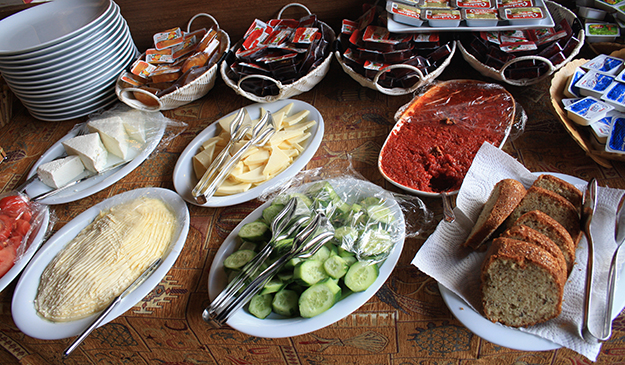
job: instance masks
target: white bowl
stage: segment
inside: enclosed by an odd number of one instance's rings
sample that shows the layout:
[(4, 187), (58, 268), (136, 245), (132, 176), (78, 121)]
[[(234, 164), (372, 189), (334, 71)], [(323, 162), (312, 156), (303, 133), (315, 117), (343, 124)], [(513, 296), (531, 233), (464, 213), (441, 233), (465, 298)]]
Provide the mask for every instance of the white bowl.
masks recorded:
[(26, 78), (16, 78), (5, 74), (4, 77), (11, 88), (16, 90), (33, 93), (55, 91), (70, 87), (71, 85), (80, 83), (87, 79), (105, 71), (110, 64), (110, 62), (123, 57), (133, 42), (129, 35), (110, 45), (106, 48), (102, 49), (95, 49), (90, 52), (89, 56), (73, 64), (58, 70), (53, 73), (29, 76)]
[(22, 78), (35, 77), (52, 70), (61, 69), (64, 67), (69, 68), (74, 64), (81, 61), (93, 51), (108, 47), (122, 37), (125, 31), (126, 21), (120, 17), (101, 33), (99, 33), (97, 37), (89, 38), (89, 42), (67, 52), (63, 51), (58, 56), (42, 58), (40, 61), (34, 61), (28, 64), (11, 64), (4, 62), (0, 62), (0, 71), (7, 75), (17, 78)]
[(43, 49), (69, 39), (99, 23), (99, 19), (112, 7), (112, 0), (66, 0), (64, 1), (55, 1), (35, 6), (17, 13), (0, 21), (0, 34), (12, 36), (0, 38), (0, 56), (23, 55), (29, 52)]
[(102, 23), (94, 27), (92, 31), (85, 32), (85, 33), (61, 43), (43, 49), (38, 51), (20, 55), (19, 57), (4, 57), (0, 56), (0, 66), (4, 67), (23, 66), (30, 66), (32, 67), (44, 62), (59, 60), (63, 59), (66, 55), (71, 53), (78, 49), (87, 49), (100, 39), (105, 37), (104, 35), (118, 22), (121, 17), (119, 8), (115, 3), (110, 14), (106, 16)]
[[(389, 207), (395, 218), (394, 222), (397, 226), (397, 240), (387, 259), (380, 265), (378, 279), (365, 291), (353, 293), (337, 302), (332, 308), (312, 318), (286, 318), (273, 314), (264, 319), (256, 318), (245, 310), (241, 309), (231, 315), (227, 323), (231, 327), (246, 334), (262, 338), (279, 338), (296, 336), (312, 332), (330, 325), (344, 318), (365, 304), (380, 288), (386, 281), (397, 264), (403, 248), (405, 233), (405, 223), (403, 213), (397, 203), (389, 193)], [(266, 202), (247, 216), (230, 234), (224, 241), (215, 255), (208, 276), (208, 286), (209, 296), (212, 301), (223, 289), (227, 283), (227, 275), (224, 270), (223, 262), (226, 257), (233, 252), (238, 242), (237, 235), (240, 228), (245, 224), (262, 217), (262, 210), (272, 203)], [(332, 185), (341, 196), (341, 188), (350, 188), (356, 186), (367, 196), (378, 196), (383, 189), (377, 185), (361, 180), (354, 179), (355, 184), (341, 184), (340, 186)]]

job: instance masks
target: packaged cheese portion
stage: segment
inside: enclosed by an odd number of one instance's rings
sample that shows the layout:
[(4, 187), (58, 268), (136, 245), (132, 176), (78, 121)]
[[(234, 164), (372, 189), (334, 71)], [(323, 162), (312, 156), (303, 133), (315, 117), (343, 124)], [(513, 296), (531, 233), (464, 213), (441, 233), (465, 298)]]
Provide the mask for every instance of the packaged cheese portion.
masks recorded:
[(90, 131), (98, 133), (104, 145), (108, 151), (114, 155), (119, 157), (123, 160), (127, 159), (129, 147), (128, 140), (128, 136), (122, 120), (120, 117), (114, 116), (113, 117), (98, 119), (89, 121), (87, 125)]
[(97, 173), (105, 167), (108, 159), (108, 153), (102, 142), (98, 133), (90, 133), (88, 134), (74, 137), (61, 143), (68, 154), (69, 155), (78, 155), (86, 168), (92, 172)]
[(55, 322), (65, 322), (84, 318), (102, 310), (146, 269), (155, 260), (163, 256), (171, 243), (177, 223), (175, 216), (170, 209), (161, 199), (141, 197), (112, 207), (110, 210), (101, 212), (99, 216), (63, 248), (49, 264), (42, 274), (34, 304), (37, 312), (42, 317)]
[(64, 158), (52, 161), (42, 164), (37, 167), (37, 174), (39, 179), (45, 184), (56, 189), (61, 187), (76, 179), (85, 169), (85, 168), (79, 156), (69, 156)]

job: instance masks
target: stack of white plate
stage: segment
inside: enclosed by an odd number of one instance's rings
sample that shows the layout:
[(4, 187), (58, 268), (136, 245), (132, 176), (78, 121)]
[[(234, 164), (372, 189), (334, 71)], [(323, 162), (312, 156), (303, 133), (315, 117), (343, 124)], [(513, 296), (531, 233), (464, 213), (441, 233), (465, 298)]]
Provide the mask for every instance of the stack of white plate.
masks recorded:
[(59, 121), (81, 117), (114, 103), (117, 99), (114, 89), (116, 77), (139, 55), (125, 19), (121, 16), (119, 6), (111, 0), (57, 0), (33, 7), (0, 20), (0, 41), (0, 72), (13, 92), (34, 117), (47, 121)]

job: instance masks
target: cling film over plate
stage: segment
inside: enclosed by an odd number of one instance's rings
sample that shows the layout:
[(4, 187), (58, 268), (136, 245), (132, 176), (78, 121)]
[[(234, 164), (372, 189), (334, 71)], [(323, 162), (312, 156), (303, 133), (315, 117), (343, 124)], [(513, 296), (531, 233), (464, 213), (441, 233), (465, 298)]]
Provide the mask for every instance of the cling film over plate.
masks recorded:
[(44, 236), (54, 224), (49, 222), (46, 227), (43, 227), (44, 218), (49, 212), (49, 206), (30, 201), (26, 195), (15, 191), (4, 193), (0, 195), (0, 278), (4, 276), (14, 265), (16, 262), (22, 258), (32, 245), (40, 245), (41, 241), (33, 243), (32, 236), (37, 235), (42, 228), (45, 231)]

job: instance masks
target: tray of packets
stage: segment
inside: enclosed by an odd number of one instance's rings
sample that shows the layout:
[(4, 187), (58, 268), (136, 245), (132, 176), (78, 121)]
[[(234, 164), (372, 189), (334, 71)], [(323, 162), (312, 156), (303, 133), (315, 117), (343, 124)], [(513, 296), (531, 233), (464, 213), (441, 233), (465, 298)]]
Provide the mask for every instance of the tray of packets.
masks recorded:
[[(148, 49), (126, 70), (119, 75), (116, 84), (116, 94), (121, 101), (133, 108), (146, 111), (170, 110), (197, 100), (207, 94), (213, 87), (216, 79), (219, 61), (231, 45), (228, 34), (220, 28), (216, 19), (209, 14), (199, 12), (188, 22), (186, 32), (177, 27), (163, 31), (153, 35), (154, 47)], [(201, 17), (207, 17), (215, 24), (208, 29), (204, 28), (191, 31), (193, 21)]]
[(373, 5), (363, 4), (363, 14), (355, 21), (344, 19), (335, 52), (336, 57), (344, 71), (361, 85), (381, 92), (388, 95), (399, 95), (410, 94), (420, 87), (431, 82), (438, 77), (449, 64), (456, 50), (456, 42), (452, 39), (453, 35), (442, 33), (402, 34), (390, 32), (385, 25), (385, 19), (386, 15), (383, 8)]
[(536, 28), (554, 27), (554, 21), (544, 0), (387, 0), (386, 5), (388, 29), (393, 32), (403, 33), (408, 32), (421, 32), (444, 31), (460, 32), (490, 30), (510, 30)]
[(502, 31), (463, 33), (458, 42), (458, 48), (464, 59), (475, 69), (485, 76), (517, 86), (523, 86), (537, 83), (549, 77), (555, 72), (573, 59), (579, 52), (585, 41), (585, 32), (580, 22), (574, 13), (555, 2), (545, 1), (547, 7), (552, 15), (556, 25), (551, 28), (525, 29)]
[[(331, 47), (335, 40), (335, 33), (327, 24), (321, 21), (302, 4), (290, 3), (281, 9), (276, 19), (272, 19), (267, 22), (257, 19), (251, 24), (243, 38), (231, 48), (220, 68), (222, 78), (226, 84), (239, 94), (255, 102), (267, 103), (289, 98), (310, 90), (322, 80), (329, 70), (332, 57)], [(298, 7), (306, 11), (307, 15), (299, 19), (282, 19), (283, 12), (290, 7)]]

